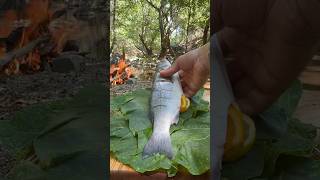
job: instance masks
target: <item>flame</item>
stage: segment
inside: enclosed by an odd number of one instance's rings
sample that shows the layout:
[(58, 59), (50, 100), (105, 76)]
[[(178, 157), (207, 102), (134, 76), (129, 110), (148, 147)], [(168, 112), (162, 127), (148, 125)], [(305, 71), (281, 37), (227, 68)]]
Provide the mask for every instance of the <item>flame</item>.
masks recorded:
[(30, 23), (24, 30), (22, 39), (20, 43), (20, 47), (27, 44), (27, 43), (43, 34), (43, 30), (42, 26), (47, 25), (49, 21), (49, 0), (31, 0), (26, 6), (24, 9), (24, 14), (26, 15), (22, 18), (30, 21)]
[[(23, 21), (24, 22), (22, 34), (20, 39), (15, 42), (15, 49), (21, 48), (28, 44), (31, 41), (47, 33), (48, 31), (46, 27), (48, 26), (50, 20), (49, 17), (50, 17), (49, 6), (50, 0), (30, 0), (21, 12), (13, 9), (11, 10), (7, 10), (1, 18), (0, 22), (2, 22), (0, 26), (0, 38), (7, 38), (14, 29), (16, 23)], [(26, 55), (17, 59), (12, 60), (6, 67), (4, 71), (7, 75), (14, 74), (18, 74), (20, 70), (20, 66), (25, 63), (31, 70), (36, 71), (40, 70), (41, 59), (39, 49), (35, 49)], [(3, 57), (7, 51), (5, 44), (0, 44), (0, 57)]]
[(37, 48), (34, 52), (30, 52), (26, 58), (26, 61), (29, 67), (31, 67), (33, 71), (36, 71), (40, 69), (40, 65), (41, 61), (40, 54), (38, 49)]
[(127, 64), (124, 58), (125, 56), (123, 55), (120, 59), (117, 64), (111, 64), (110, 67), (110, 83), (113, 85), (117, 85), (124, 84), (126, 80), (133, 76), (133, 71), (131, 67)]
[(133, 72), (130, 67), (128, 67), (125, 69), (127, 76), (128, 80), (133, 74)]

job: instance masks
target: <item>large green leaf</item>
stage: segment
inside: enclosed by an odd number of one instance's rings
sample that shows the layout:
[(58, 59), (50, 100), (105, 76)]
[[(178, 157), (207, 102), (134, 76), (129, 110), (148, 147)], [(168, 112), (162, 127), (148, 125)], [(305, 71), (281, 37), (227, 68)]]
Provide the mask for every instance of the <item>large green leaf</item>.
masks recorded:
[(48, 122), (46, 119), (49, 117), (49, 114), (55, 112), (55, 105), (37, 105), (25, 109), (17, 113), (13, 118), (9, 120), (5, 120), (0, 122), (0, 144), (1, 144), (12, 153), (16, 155), (21, 149), (26, 147), (31, 144), (33, 138), (39, 135), (46, 126)]
[(302, 87), (301, 83), (297, 80), (295, 81), (294, 81), (291, 87), (287, 89), (275, 103), (268, 109), (264, 112), (260, 114), (261, 119), (259, 119), (256, 123), (256, 124), (258, 131), (258, 135), (257, 133), (258, 138), (278, 138), (282, 136), (287, 130), (288, 122), (290, 118), (291, 120), (292, 115), (298, 104), (302, 93)]
[(179, 122), (177, 125), (173, 125), (170, 129), (174, 155), (174, 159), (170, 160), (163, 155), (158, 154), (142, 160), (142, 152), (144, 147), (151, 135), (152, 131), (152, 125), (149, 118), (149, 106), (150, 90), (138, 90), (122, 96), (111, 98), (112, 109), (111, 112), (111, 127), (110, 150), (119, 161), (132, 167), (138, 172), (144, 173), (145, 172), (159, 170), (166, 170), (169, 176), (172, 176), (176, 174), (180, 166), (182, 166), (188, 170), (191, 174), (196, 175), (202, 174), (209, 170), (210, 162), (209, 158), (210, 150), (210, 126), (209, 119), (210, 115), (207, 102), (201, 100), (201, 94), (194, 97), (190, 107), (188, 111), (181, 114)]
[(11, 172), (9, 175), (10, 179), (15, 180), (47, 180), (46, 175), (46, 173), (37, 165), (29, 161), (21, 161)]
[(106, 172), (106, 156), (100, 151), (87, 151), (71, 158), (59, 165), (46, 170), (47, 180), (56, 180), (60, 179), (73, 180), (88, 180), (107, 179)]
[[(11, 179), (18, 179), (24, 175), (33, 179), (37, 179), (36, 172), (42, 173), (41, 177), (54, 180), (59, 179), (81, 179), (85, 180), (94, 179), (103, 179), (107, 167), (105, 155), (107, 151), (106, 146), (107, 129), (106, 116), (106, 110), (107, 100), (105, 92), (105, 87), (101, 85), (93, 85), (83, 89), (72, 99), (61, 102), (37, 105), (22, 111), (17, 114), (13, 119), (0, 122), (0, 141), (1, 145), (8, 147), (16, 158), (18, 157), (17, 165), (11, 173)], [(25, 160), (20, 161), (20, 159), (34, 159), (30, 162)], [(32, 163), (37, 161), (37, 165)]]
[(289, 156), (282, 156), (279, 160), (277, 164), (277, 174), (271, 179), (278, 180), (316, 180), (320, 179), (320, 161), (318, 160), (314, 160), (306, 158), (301, 157)]
[(258, 143), (248, 152), (249, 153), (239, 160), (235, 162), (229, 163), (225, 163), (223, 166), (223, 173), (222, 171), (223, 176), (229, 179), (230, 180), (245, 180), (253, 178), (258, 177), (262, 174), (264, 166), (264, 159), (266, 152), (267, 154), (266, 148), (266, 144), (262, 143), (258, 144)]

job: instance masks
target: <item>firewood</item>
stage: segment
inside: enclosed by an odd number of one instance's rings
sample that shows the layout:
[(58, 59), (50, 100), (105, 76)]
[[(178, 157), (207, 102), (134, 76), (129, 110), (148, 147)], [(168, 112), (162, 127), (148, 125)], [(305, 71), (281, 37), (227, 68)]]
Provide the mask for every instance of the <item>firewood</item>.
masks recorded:
[(0, 59), (0, 68), (1, 68), (9, 63), (15, 59), (19, 58), (29, 53), (30, 52), (40, 44), (45, 42), (49, 40), (49, 37), (40, 37), (33, 41), (32, 41), (23, 47), (18, 49), (15, 49), (7, 53), (2, 57)]

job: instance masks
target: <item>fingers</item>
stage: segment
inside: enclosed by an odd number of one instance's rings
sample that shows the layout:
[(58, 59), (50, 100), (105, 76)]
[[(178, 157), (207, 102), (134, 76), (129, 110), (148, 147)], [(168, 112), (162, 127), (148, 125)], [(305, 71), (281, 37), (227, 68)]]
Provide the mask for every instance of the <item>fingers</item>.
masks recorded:
[(160, 71), (160, 76), (164, 77), (168, 77), (172, 76), (172, 75), (180, 70), (179, 66), (177, 65), (179, 64), (173, 64), (170, 68)]
[(272, 103), (276, 100), (279, 95), (277, 94), (266, 94), (260, 91), (259, 89), (255, 88), (249, 91), (247, 96), (236, 99), (236, 101), (238, 104), (241, 110), (242, 111), (247, 114), (250, 115), (256, 115), (260, 113), (272, 105)]
[(186, 85), (183, 89), (184, 95), (188, 97), (189, 98), (193, 96), (193, 95), (197, 92), (192, 90), (187, 86)]
[(183, 70), (181, 70), (180, 69), (179, 74), (180, 79), (183, 79), (184, 75), (185, 75)]

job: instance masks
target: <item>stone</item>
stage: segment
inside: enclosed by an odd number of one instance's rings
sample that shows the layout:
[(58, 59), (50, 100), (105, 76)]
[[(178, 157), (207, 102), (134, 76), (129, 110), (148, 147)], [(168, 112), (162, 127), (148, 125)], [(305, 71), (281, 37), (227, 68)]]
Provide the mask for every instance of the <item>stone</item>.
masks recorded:
[(65, 73), (74, 72), (79, 73), (83, 71), (85, 67), (86, 58), (80, 55), (73, 53), (67, 53), (63, 54), (52, 60), (54, 61), (51, 64), (51, 71), (54, 72)]
[(129, 85), (136, 84), (137, 83), (137, 79), (135, 78), (129, 78), (126, 82), (126, 84), (131, 84)]

